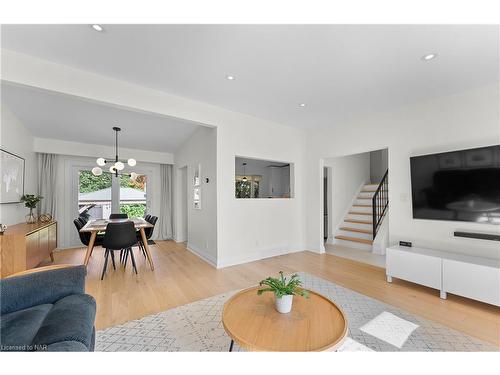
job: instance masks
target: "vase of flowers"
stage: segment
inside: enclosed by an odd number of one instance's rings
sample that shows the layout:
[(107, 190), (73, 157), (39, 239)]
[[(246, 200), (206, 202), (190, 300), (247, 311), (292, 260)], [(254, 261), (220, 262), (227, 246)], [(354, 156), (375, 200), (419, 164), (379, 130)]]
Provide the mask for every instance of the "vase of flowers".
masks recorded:
[(281, 270), (279, 273), (279, 278), (269, 277), (259, 283), (259, 286), (268, 286), (265, 288), (259, 289), (256, 294), (260, 295), (265, 292), (273, 292), (275, 296), (275, 307), (278, 312), (285, 314), (291, 312), (293, 301), (293, 296), (296, 295), (308, 298), (309, 296), (307, 291), (301, 288), (301, 282), (299, 279), (297, 274), (293, 274), (290, 278), (285, 277)]
[(37, 205), (43, 198), (42, 196), (34, 195), (30, 194), (26, 194), (21, 197), (21, 202), (24, 202), (26, 207), (30, 209), (30, 211), (28, 215), (26, 215), (26, 222), (29, 224), (36, 223), (37, 219), (33, 212)]

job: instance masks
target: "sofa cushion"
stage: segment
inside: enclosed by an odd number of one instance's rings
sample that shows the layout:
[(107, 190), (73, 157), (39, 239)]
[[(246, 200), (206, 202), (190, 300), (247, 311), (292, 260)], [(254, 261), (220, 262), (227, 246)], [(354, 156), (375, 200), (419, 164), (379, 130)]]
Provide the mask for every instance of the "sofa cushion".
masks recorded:
[(48, 315), (53, 306), (52, 304), (44, 304), (36, 306), (2, 315), (0, 319), (1, 321), (0, 337), (1, 349), (3, 351), (29, 351), (34, 349), (31, 345), (33, 340), (47, 315)]
[(33, 340), (33, 345), (49, 345), (60, 342), (67, 341), (76, 341), (84, 344), (88, 351), (92, 346), (93, 325), (95, 317), (96, 305), (94, 298), (86, 294), (75, 294), (63, 298), (57, 301), (47, 315)]
[(68, 267), (6, 278), (0, 280), (0, 294), (2, 302), (0, 305), (1, 314), (6, 314), (42, 304), (52, 304), (64, 297), (75, 294), (83, 294), (85, 290), (85, 283), (86, 267), (82, 265), (80, 266)]

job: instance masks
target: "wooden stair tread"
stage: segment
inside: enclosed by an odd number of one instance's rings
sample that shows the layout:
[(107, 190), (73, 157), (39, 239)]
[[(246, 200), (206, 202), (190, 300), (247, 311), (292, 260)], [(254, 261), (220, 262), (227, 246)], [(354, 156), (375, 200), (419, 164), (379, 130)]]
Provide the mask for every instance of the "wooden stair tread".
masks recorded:
[(372, 191), (373, 193), (376, 192), (377, 189), (371, 190), (373, 189), (363, 189), (359, 192), (371, 193)]
[(371, 245), (373, 244), (373, 240), (371, 240), (360, 238), (353, 237), (341, 235), (338, 235), (334, 237), (337, 239), (348, 241), (361, 243)]
[(360, 212), (350, 211), (349, 214), (354, 215), (365, 215), (370, 216), (374, 214), (372, 213)]
[(372, 200), (372, 197), (359, 197), (358, 195), (357, 199), (359, 199), (362, 200), (360, 199), (367, 200)]
[(343, 221), (348, 222), (363, 224), (373, 224), (372, 221), (368, 221), (353, 219), (346, 219)]
[(372, 207), (372, 205), (370, 204), (354, 204), (351, 206), (356, 207)]
[(341, 230), (353, 232), (368, 234), (372, 234), (372, 230), (358, 228), (346, 227), (340, 227), (339, 229)]

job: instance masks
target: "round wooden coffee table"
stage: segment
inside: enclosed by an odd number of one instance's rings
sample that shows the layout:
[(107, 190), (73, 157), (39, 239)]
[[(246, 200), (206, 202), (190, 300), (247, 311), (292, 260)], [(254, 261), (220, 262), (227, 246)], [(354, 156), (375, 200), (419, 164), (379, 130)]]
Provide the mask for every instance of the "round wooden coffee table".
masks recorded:
[(237, 293), (225, 303), (222, 315), (222, 322), (225, 330), (231, 338), (230, 352), (234, 341), (243, 348), (252, 351), (315, 351), (332, 350), (338, 347), (346, 337), (348, 328), (347, 320), (342, 310), (333, 301), (315, 292), (309, 291), (309, 299), (294, 295), (292, 311), (287, 314), (282, 314), (276, 311), (274, 304), (274, 293), (265, 293), (260, 296), (256, 295), (259, 287), (253, 287)]

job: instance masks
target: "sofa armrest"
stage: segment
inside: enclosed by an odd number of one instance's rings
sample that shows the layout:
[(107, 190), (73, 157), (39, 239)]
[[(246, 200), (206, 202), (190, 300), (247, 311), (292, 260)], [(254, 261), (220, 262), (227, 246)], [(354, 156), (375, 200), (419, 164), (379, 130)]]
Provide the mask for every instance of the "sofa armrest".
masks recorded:
[(86, 267), (82, 265), (81, 266), (67, 267), (36, 272), (12, 277), (0, 280), (0, 296), (1, 314), (4, 314), (38, 305), (53, 303), (66, 296), (74, 294), (83, 294), (85, 291), (85, 283)]

